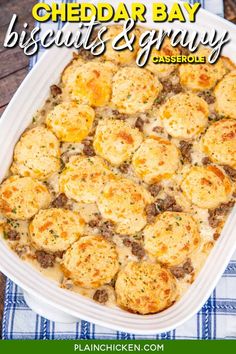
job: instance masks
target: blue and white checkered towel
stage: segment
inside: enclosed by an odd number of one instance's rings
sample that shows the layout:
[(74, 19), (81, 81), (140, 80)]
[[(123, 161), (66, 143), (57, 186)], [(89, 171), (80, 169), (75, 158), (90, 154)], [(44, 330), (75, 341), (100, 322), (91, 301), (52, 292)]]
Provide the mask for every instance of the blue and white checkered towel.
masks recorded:
[[(84, 321), (74, 324), (66, 324), (56, 323), (39, 316), (30, 310), (26, 304), (21, 290), (12, 282), (8, 278), (6, 287), (5, 302), (2, 333), (2, 339), (135, 339), (139, 339), (143, 338), (148, 339), (236, 339), (236, 253), (235, 253), (224, 274), (213, 293), (201, 310), (201, 311), (180, 327), (175, 330), (157, 335), (150, 336), (134, 335), (126, 333), (113, 331)], [(189, 0), (190, 3), (201, 2), (203, 7), (219, 15), (223, 15), (223, 0), (203, 0), (201, 1)], [(41, 53), (33, 58), (30, 65), (34, 65)], [(48, 27), (49, 23), (42, 25), (43, 29)], [(60, 29), (61, 23), (52, 25), (57, 25)]]

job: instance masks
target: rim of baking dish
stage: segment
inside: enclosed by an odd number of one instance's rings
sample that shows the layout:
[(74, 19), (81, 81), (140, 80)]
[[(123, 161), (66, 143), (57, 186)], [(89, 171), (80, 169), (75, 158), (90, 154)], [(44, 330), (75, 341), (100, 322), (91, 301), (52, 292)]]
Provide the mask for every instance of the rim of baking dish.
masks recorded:
[[(197, 278), (182, 298), (171, 307), (157, 314), (149, 315), (142, 315), (132, 314), (121, 309), (106, 307), (78, 294), (59, 288), (56, 283), (48, 279), (30, 265), (23, 261), (12, 251), (8, 247), (1, 238), (0, 243), (0, 270), (24, 290), (53, 307), (75, 317), (112, 329), (138, 334), (154, 334), (167, 331), (176, 328), (196, 313), (203, 305), (210, 295), (226, 267), (236, 247), (236, 234), (235, 230), (236, 220), (236, 206), (231, 213), (218, 240), (213, 248)], [(33, 113), (40, 107), (48, 95), (48, 89), (50, 85), (58, 81), (58, 77), (74, 51), (66, 48), (59, 48), (53, 47), (45, 53), (27, 76), (17, 91), (4, 113), (0, 121), (0, 149), (1, 153), (0, 160), (1, 165), (0, 178), (3, 179), (12, 158), (13, 148), (19, 137), (32, 120)], [(236, 44), (235, 26), (226, 21), (202, 9), (198, 12), (199, 24), (191, 24), (191, 27), (209, 29), (214, 26), (228, 31)], [(236, 47), (232, 46), (226, 53), (229, 57), (236, 56)], [(75, 24), (68, 24), (64, 27), (64, 31), (77, 29)], [(149, 23), (148, 27), (156, 28), (158, 24)], [(113, 0), (114, 7), (120, 0)], [(146, 5), (149, 11), (152, 1)], [(177, 1), (166, 1), (168, 5)], [(186, 24), (181, 24), (185, 28), (189, 26)], [(172, 28), (177, 26), (171, 24)]]

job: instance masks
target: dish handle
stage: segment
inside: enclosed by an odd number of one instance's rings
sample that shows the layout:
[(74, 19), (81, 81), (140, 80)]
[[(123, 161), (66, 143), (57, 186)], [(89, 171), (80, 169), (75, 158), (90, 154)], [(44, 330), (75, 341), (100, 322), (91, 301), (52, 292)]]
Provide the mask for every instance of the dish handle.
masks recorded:
[(22, 291), (24, 292), (24, 297), (25, 301), (27, 304), (33, 311), (47, 319), (52, 321), (64, 323), (73, 323), (78, 322), (81, 320), (68, 314), (50, 305), (36, 297), (30, 294), (26, 291)]

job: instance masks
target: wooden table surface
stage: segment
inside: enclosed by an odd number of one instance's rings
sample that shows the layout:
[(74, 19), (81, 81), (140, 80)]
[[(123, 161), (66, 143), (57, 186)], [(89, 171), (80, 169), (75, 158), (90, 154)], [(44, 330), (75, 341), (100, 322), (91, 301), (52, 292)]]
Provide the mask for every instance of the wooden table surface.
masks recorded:
[[(32, 6), (37, 2), (34, 0), (0, 0), (0, 78), (0, 117), (14, 93), (24, 78), (27, 74), (28, 70), (29, 59), (18, 46), (16, 48), (6, 49), (3, 46), (3, 41), (10, 21), (14, 12), (18, 15), (18, 24), (16, 28), (20, 33), (23, 28), (22, 26), (25, 21), (29, 24), (29, 30), (33, 28), (34, 21), (31, 15)], [(236, 0), (225, 0), (225, 17), (236, 24)], [(0, 273), (0, 337), (1, 335), (1, 324), (4, 301), (5, 281), (5, 276)]]
[[(4, 38), (11, 18), (14, 13), (18, 15), (18, 24), (15, 29), (21, 32), (25, 21), (29, 24), (29, 29), (33, 30), (34, 20), (31, 15), (32, 6), (38, 1), (32, 0), (0, 0), (0, 75), (0, 117), (14, 93), (27, 74), (28, 71), (29, 59), (18, 46), (16, 48), (8, 49), (4, 48), (3, 45)], [(5, 280), (5, 276), (0, 273), (0, 337), (1, 339), (2, 315), (4, 302)]]

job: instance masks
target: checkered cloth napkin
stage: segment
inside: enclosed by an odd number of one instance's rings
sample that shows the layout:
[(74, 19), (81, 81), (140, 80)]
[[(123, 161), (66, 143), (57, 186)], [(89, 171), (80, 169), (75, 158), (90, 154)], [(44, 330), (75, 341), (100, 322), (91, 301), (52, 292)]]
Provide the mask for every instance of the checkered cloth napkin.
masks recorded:
[[(8, 279), (6, 287), (2, 334), (2, 339), (136, 339), (236, 339), (236, 252), (211, 296), (198, 314), (193, 317), (183, 325), (172, 331), (156, 335), (145, 336), (113, 331), (93, 324), (85, 321), (81, 321), (75, 324), (63, 324), (50, 321), (38, 315), (29, 309), (25, 302), (21, 289)], [(223, 0), (202, 0), (201, 3), (203, 7), (219, 15), (223, 15)], [(56, 28), (61, 28), (62, 24), (51, 24), (47, 23), (42, 25), (42, 31), (50, 26)], [(39, 57), (42, 51), (31, 60), (31, 67), (35, 64)], [(191, 3), (197, 2), (188, 0)]]

